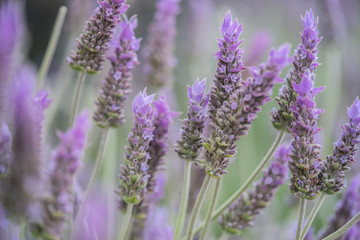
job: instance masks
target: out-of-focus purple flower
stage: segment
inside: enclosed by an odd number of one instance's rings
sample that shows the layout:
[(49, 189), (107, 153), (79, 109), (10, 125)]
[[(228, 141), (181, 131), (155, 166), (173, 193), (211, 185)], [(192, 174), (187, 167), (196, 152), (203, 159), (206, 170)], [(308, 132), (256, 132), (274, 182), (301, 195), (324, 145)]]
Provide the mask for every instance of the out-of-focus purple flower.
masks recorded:
[(290, 106), (294, 117), (290, 131), (293, 137), (292, 148), (291, 161), (289, 161), (289, 167), (292, 174), (291, 182), (289, 186), (291, 193), (297, 197), (309, 199), (314, 199), (320, 194), (321, 183), (319, 174), (321, 173), (324, 163), (320, 155), (320, 150), (321, 146), (317, 144), (314, 137), (321, 129), (317, 127), (317, 122), (318, 116), (325, 110), (316, 108), (314, 98), (318, 93), (322, 91), (325, 87), (313, 88), (314, 75), (307, 70), (299, 84), (293, 83), (293, 86), (298, 95), (296, 101)]
[(118, 127), (125, 122), (124, 107), (128, 96), (131, 92), (131, 86), (130, 82), (132, 78), (132, 72), (135, 66), (139, 64), (136, 52), (140, 46), (140, 40), (135, 37), (134, 31), (137, 26), (137, 19), (135, 15), (128, 20), (120, 23), (121, 32), (120, 33), (120, 37), (113, 41), (114, 48), (114, 54), (108, 57), (110, 61), (111, 65), (108, 75), (103, 84), (96, 102), (97, 108), (96, 112), (94, 114), (94, 119), (99, 127)]
[(44, 236), (51, 236), (57, 239), (62, 238), (63, 232), (66, 226), (66, 222), (69, 216), (73, 211), (73, 183), (74, 175), (80, 164), (80, 160), (85, 146), (86, 134), (90, 126), (89, 114), (86, 112), (81, 112), (77, 118), (73, 127), (64, 133), (59, 132), (60, 143), (54, 151), (50, 165), (51, 168), (49, 174), (49, 183), (48, 195), (43, 198), (42, 201), (43, 211), (42, 222), (38, 222), (32, 223), (32, 229), (37, 235)]
[(173, 52), (174, 52), (174, 46), (176, 31), (176, 17), (179, 12), (179, 4), (180, 0), (158, 0), (156, 5), (157, 9), (153, 21), (150, 26), (149, 31), (149, 37), (143, 51), (144, 59), (144, 72), (149, 83), (155, 87), (160, 87), (171, 82), (173, 78), (172, 72), (176, 62)]
[[(341, 199), (337, 204), (335, 213), (333, 217), (329, 219), (326, 229), (320, 234), (321, 239), (329, 235), (337, 230), (350, 220), (354, 216), (360, 211), (360, 176), (356, 176), (351, 182), (349, 186), (343, 195)], [(355, 224), (350, 230), (339, 239), (344, 240), (355, 240), (359, 239), (359, 235), (360, 223)]]
[(245, 54), (245, 59), (244, 61), (247, 66), (257, 65), (259, 64), (261, 59), (268, 50), (270, 48), (272, 40), (272, 36), (268, 32), (264, 31), (260, 31), (254, 36), (253, 40), (249, 49)]
[(334, 144), (334, 149), (332, 155), (327, 156), (324, 170), (322, 174), (323, 189), (322, 190), (328, 194), (334, 194), (342, 191), (346, 183), (345, 176), (345, 172), (350, 170), (349, 164), (353, 163), (355, 162), (354, 158), (357, 151), (356, 144), (360, 143), (360, 102), (358, 96), (353, 104), (348, 108), (348, 112), (349, 122), (343, 125), (342, 126), (342, 135), (340, 139)]
[(0, 203), (0, 239), (9, 240), (19, 240), (19, 227), (10, 220), (6, 215), (6, 213)]
[(2, 124), (7, 104), (7, 94), (12, 76), (14, 59), (13, 59), (16, 46), (20, 37), (23, 35), (24, 27), (24, 22), (22, 16), (22, 12), (21, 7), (19, 3), (15, 1), (3, 1), (0, 5), (0, 32), (2, 33), (0, 36), (0, 70), (1, 74), (0, 79), (0, 124)]
[(153, 208), (155, 209), (152, 209), (146, 222), (142, 240), (151, 240), (155, 239), (160, 240), (171, 240), (173, 236), (173, 230), (169, 224), (167, 213), (165, 209), (157, 208)]
[[(171, 111), (166, 101), (165, 97), (161, 96), (159, 100), (153, 102), (154, 108), (154, 116), (152, 120), (152, 124), (154, 128), (153, 133), (153, 138), (149, 145), (148, 151), (149, 157), (147, 164), (148, 167), (147, 172), (149, 176), (147, 186), (147, 190), (146, 194), (143, 199), (139, 204), (135, 206), (133, 211), (135, 215), (142, 217), (147, 215), (149, 206), (156, 203), (156, 199), (160, 197), (155, 195), (160, 193), (158, 187), (163, 187), (165, 183), (158, 181), (160, 171), (163, 171), (165, 167), (164, 162), (164, 157), (168, 151), (168, 145), (167, 147), (169, 126), (170, 126), (173, 117), (178, 116), (178, 113)], [(165, 180), (163, 177), (159, 180)], [(158, 186), (159, 183), (163, 186)], [(159, 192), (155, 192), (156, 189)]]
[(193, 161), (196, 159), (202, 146), (202, 138), (201, 136), (205, 127), (205, 123), (208, 118), (207, 106), (209, 102), (209, 96), (206, 92), (206, 78), (201, 81), (197, 78), (192, 87), (188, 85), (188, 99), (189, 97), (188, 105), (188, 109), (187, 118), (183, 120), (183, 126), (181, 130), (181, 138), (177, 141), (177, 145), (175, 150), (181, 158), (186, 160)]
[(13, 137), (12, 148), (14, 156), (10, 166), (9, 179), (8, 187), (4, 191), (2, 198), (3, 206), (8, 212), (11, 215), (18, 219), (25, 216), (30, 205), (31, 205), (41, 186), (40, 181), (40, 167), (41, 157), (39, 153), (36, 132), (38, 128), (37, 122), (36, 109), (32, 100), (31, 95), (33, 91), (33, 74), (28, 68), (24, 66), (17, 72), (12, 93), (11, 105), (13, 110)]
[(275, 108), (272, 112), (272, 122), (275, 128), (289, 130), (291, 127), (291, 123), (293, 120), (293, 116), (292, 112), (290, 108), (291, 104), (296, 100), (296, 93), (293, 88), (293, 83), (298, 84), (301, 82), (306, 71), (314, 72), (319, 64), (317, 61), (318, 57), (317, 56), (318, 51), (317, 46), (322, 39), (319, 35), (317, 28), (318, 18), (315, 19), (312, 10), (308, 10), (305, 15), (302, 19), (304, 28), (301, 34), (302, 43), (298, 45), (293, 56), (293, 67), (290, 72), (286, 79), (287, 81), (287, 86), (284, 85), (279, 91), (279, 95), (276, 99), (279, 105), (279, 109)]
[[(13, 158), (12, 146), (11, 145), (12, 139), (12, 135), (8, 127), (4, 122), (2, 126), (0, 134), (0, 189), (3, 189), (8, 179), (7, 179), (9, 172), (10, 165)], [(0, 190), (0, 197), (2, 193), (2, 190)]]
[(231, 234), (239, 234), (243, 229), (252, 225), (256, 215), (260, 214), (260, 210), (266, 207), (274, 197), (274, 194), (280, 185), (284, 183), (287, 176), (287, 163), (289, 160), (288, 154), (290, 153), (290, 149), (288, 145), (281, 145), (274, 155), (275, 160), (270, 165), (266, 170), (265, 168), (262, 178), (255, 185), (255, 189), (246, 194), (242, 194), (237, 201), (230, 206), (227, 212), (222, 215), (220, 219), (220, 224), (225, 230)]
[(71, 51), (69, 56), (67, 59), (67, 63), (75, 70), (86, 72), (90, 74), (94, 74), (102, 70), (102, 65), (105, 59), (105, 54), (108, 48), (108, 44), (112, 37), (113, 31), (116, 25), (120, 20), (120, 15), (124, 13), (129, 7), (125, 2), (125, 0), (97, 0), (99, 5), (94, 14), (89, 21), (86, 22), (82, 33), (77, 40), (77, 47), (76, 51)]
[[(274, 84), (282, 81), (279, 75), (284, 67), (291, 62), (288, 56), (290, 49), (289, 45), (285, 44), (280, 47), (271, 51), (268, 61), (258, 67), (250, 67), (249, 69), (252, 75), (247, 81), (240, 82), (241, 86), (234, 85), (234, 91), (229, 93), (228, 97), (216, 111), (216, 115), (211, 115), (211, 121), (210, 125), (212, 129), (211, 137), (205, 139), (203, 144), (205, 148), (205, 162), (196, 161), (199, 165), (204, 167), (208, 174), (217, 177), (226, 173), (225, 169), (229, 164), (230, 157), (236, 154), (236, 150), (237, 146), (235, 142), (240, 139), (241, 136), (246, 135), (257, 115), (261, 109), (260, 107), (272, 99), (270, 98)], [(215, 111), (213, 99), (218, 99), (214, 101), (221, 101), (212, 89), (210, 100), (210, 114)]]
[(142, 92), (138, 93), (133, 102), (133, 106), (134, 118), (132, 131), (129, 134), (128, 138), (129, 146), (126, 147), (125, 160), (125, 165), (122, 166), (120, 173), (120, 184), (118, 192), (119, 194), (126, 203), (135, 204), (139, 204), (147, 190), (147, 185), (149, 177), (148, 168), (149, 170), (148, 161), (150, 159), (149, 150), (149, 146), (154, 137), (153, 129), (154, 130), (152, 121), (153, 117), (153, 111), (152, 104), (155, 94), (147, 96), (146, 89)]

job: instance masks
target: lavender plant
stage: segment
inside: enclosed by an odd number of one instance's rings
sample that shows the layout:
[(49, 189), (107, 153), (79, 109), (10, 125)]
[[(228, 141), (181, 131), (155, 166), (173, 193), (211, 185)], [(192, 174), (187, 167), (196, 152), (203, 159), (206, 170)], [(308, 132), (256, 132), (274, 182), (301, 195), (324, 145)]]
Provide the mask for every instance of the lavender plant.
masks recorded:
[(176, 32), (176, 17), (179, 12), (179, 6), (180, 0), (158, 0), (156, 6), (157, 10), (152, 23), (149, 28), (149, 36), (143, 52), (144, 64), (144, 72), (150, 85), (154, 87), (161, 87), (171, 82), (173, 78), (172, 73), (176, 63), (176, 59), (173, 54), (174, 50), (174, 43)]
[(96, 112), (94, 114), (94, 119), (99, 127), (118, 127), (124, 123), (124, 107), (128, 96), (131, 92), (130, 88), (131, 86), (130, 82), (132, 77), (131, 72), (138, 63), (136, 51), (140, 48), (140, 39), (135, 38), (134, 31), (137, 26), (137, 19), (135, 15), (128, 20), (120, 23), (121, 32), (119, 39), (115, 39), (113, 42), (114, 48), (114, 55), (111, 55), (107, 58), (110, 60), (111, 66), (107, 77), (103, 83), (99, 96), (96, 102), (97, 108)]
[(303, 77), (306, 71), (313, 73), (319, 65), (317, 61), (318, 57), (317, 56), (318, 51), (317, 47), (322, 38), (320, 36), (317, 28), (318, 22), (318, 18), (315, 19), (311, 8), (302, 18), (304, 28), (301, 34), (302, 43), (299, 44), (293, 56), (293, 62), (292, 60), (293, 67), (286, 79), (287, 83), (287, 87), (285, 84), (280, 90), (279, 95), (276, 99), (280, 109), (275, 109), (272, 111), (271, 118), (273, 124), (275, 128), (290, 131), (291, 125), (294, 117), (292, 113), (291, 106), (296, 101), (297, 94), (293, 87), (293, 83), (299, 84)]

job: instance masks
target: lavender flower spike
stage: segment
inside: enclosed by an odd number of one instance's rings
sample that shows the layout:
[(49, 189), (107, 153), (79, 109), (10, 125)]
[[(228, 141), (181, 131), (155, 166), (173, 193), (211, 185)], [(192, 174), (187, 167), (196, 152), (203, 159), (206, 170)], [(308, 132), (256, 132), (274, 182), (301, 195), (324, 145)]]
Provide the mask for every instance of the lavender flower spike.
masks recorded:
[(298, 45), (293, 56), (293, 67), (290, 72), (286, 79), (288, 85), (286, 86), (284, 85), (280, 90), (279, 95), (276, 99), (279, 105), (279, 109), (274, 109), (271, 114), (272, 118), (272, 122), (275, 128), (289, 130), (291, 127), (291, 123), (293, 120), (293, 116), (292, 112), (290, 108), (291, 104), (296, 100), (296, 93), (293, 88), (293, 83), (299, 84), (303, 76), (306, 71), (314, 72), (319, 64), (317, 61), (318, 57), (317, 56), (318, 51), (317, 46), (322, 39), (319, 35), (317, 28), (318, 18), (315, 18), (311, 9), (305, 13), (305, 15), (302, 19), (304, 28), (301, 34), (302, 43)]
[(194, 86), (188, 86), (188, 99), (189, 97), (188, 105), (188, 109), (187, 118), (181, 122), (183, 122), (183, 126), (181, 130), (181, 138), (177, 142), (175, 150), (178, 154), (180, 158), (191, 161), (194, 161), (197, 157), (202, 146), (202, 138), (201, 136), (205, 127), (205, 123), (208, 119), (207, 106), (209, 102), (209, 96), (206, 92), (206, 77), (201, 81), (197, 78), (193, 85)]
[(172, 71), (176, 64), (176, 60), (173, 54), (174, 48), (174, 43), (176, 32), (176, 17), (179, 12), (179, 6), (180, 0), (158, 0), (156, 5), (157, 9), (154, 19), (149, 28), (149, 39), (144, 49), (144, 72), (149, 83), (155, 87), (160, 87), (172, 81)]
[(224, 230), (231, 234), (239, 234), (243, 229), (252, 225), (256, 215), (260, 214), (261, 209), (265, 208), (273, 198), (275, 192), (280, 185), (284, 183), (287, 176), (287, 163), (289, 159), (288, 155), (290, 152), (290, 148), (286, 145), (281, 145), (274, 155), (275, 160), (270, 165), (266, 170), (265, 168), (262, 178), (255, 185), (255, 189), (246, 194), (242, 194), (237, 201), (230, 206), (227, 213), (223, 214), (220, 219), (220, 224)]
[(120, 184), (118, 192), (119, 194), (126, 203), (135, 204), (139, 204), (147, 190), (147, 185), (149, 177), (148, 168), (149, 170), (148, 161), (150, 157), (149, 152), (149, 145), (154, 136), (153, 132), (154, 128), (152, 123), (153, 113), (152, 103), (155, 96), (154, 94), (147, 96), (146, 89), (142, 92), (138, 93), (133, 102), (133, 106), (134, 118), (132, 131), (129, 134), (128, 138), (129, 146), (126, 147), (125, 160), (125, 166), (123, 165), (120, 172)]
[(50, 236), (56, 239), (62, 238), (63, 232), (66, 226), (66, 222), (73, 209), (73, 182), (74, 176), (80, 164), (80, 160), (85, 146), (86, 134), (90, 126), (89, 114), (86, 112), (81, 112), (77, 118), (73, 127), (64, 133), (59, 132), (60, 143), (55, 150), (52, 157), (50, 166), (49, 179), (50, 185), (48, 191), (48, 195), (42, 199), (43, 215), (42, 222), (32, 223), (32, 229), (36, 234), (49, 237)]
[[(354, 216), (360, 211), (360, 176), (356, 176), (351, 182), (350, 185), (344, 193), (341, 199), (337, 204), (336, 210), (334, 215), (329, 221), (325, 230), (320, 234), (321, 238), (324, 238), (337, 230), (350, 220)], [(350, 228), (348, 232), (340, 239), (342, 240), (354, 240), (359, 239), (360, 235), (360, 223), (358, 223), (351, 228)]]
[(94, 14), (91, 18), (85, 25), (82, 33), (77, 40), (77, 47), (76, 51), (71, 51), (69, 56), (67, 59), (67, 63), (75, 70), (86, 72), (90, 74), (94, 74), (102, 70), (102, 65), (104, 60), (104, 56), (108, 48), (108, 44), (112, 37), (113, 31), (116, 25), (120, 20), (120, 15), (124, 13), (129, 7), (125, 2), (125, 0), (97, 0), (99, 5)]
[(349, 123), (342, 125), (342, 134), (341, 138), (334, 144), (335, 146), (333, 152), (331, 156), (327, 156), (324, 172), (322, 175), (322, 181), (325, 185), (322, 190), (328, 194), (333, 194), (338, 193), (342, 191), (345, 185), (345, 172), (351, 169), (348, 165), (355, 162), (354, 157), (356, 153), (357, 149), (356, 144), (360, 143), (360, 104), (359, 97), (357, 97), (353, 104), (349, 107), (347, 112), (349, 119)]
[(291, 193), (297, 197), (309, 199), (314, 199), (319, 195), (321, 186), (319, 174), (321, 173), (324, 163), (320, 156), (320, 145), (316, 143), (314, 136), (321, 130), (317, 126), (317, 117), (325, 110), (316, 108), (314, 98), (318, 93), (322, 91), (324, 87), (313, 88), (314, 75), (309, 72), (311, 71), (306, 71), (299, 85), (294, 82), (293, 86), (298, 95), (296, 102), (291, 106), (291, 110), (294, 116), (294, 120), (290, 130), (293, 136), (291, 160), (289, 163), (289, 167), (292, 174), (291, 182), (289, 186)]
[(94, 119), (99, 127), (118, 127), (125, 122), (123, 109), (127, 99), (127, 96), (131, 93), (130, 86), (130, 82), (132, 78), (132, 74), (131, 73), (136, 65), (139, 64), (136, 52), (140, 46), (140, 39), (135, 38), (134, 31), (137, 26), (137, 19), (135, 15), (128, 20), (120, 23), (121, 31), (119, 39), (113, 41), (115, 48), (114, 55), (108, 57), (111, 63), (111, 67), (107, 77), (103, 83), (99, 96), (96, 102), (97, 108), (96, 112), (94, 114)]
[(12, 135), (8, 127), (4, 122), (2, 126), (0, 134), (0, 197), (3, 193), (2, 192), (8, 182), (8, 178), (9, 170), (13, 157), (13, 153), (11, 148), (12, 136)]
[(152, 124), (154, 128), (152, 141), (150, 142), (148, 151), (149, 155), (148, 166), (149, 166), (148, 173), (149, 177), (147, 185), (147, 192), (142, 202), (134, 207), (133, 213), (139, 217), (143, 217), (147, 215), (148, 211), (149, 205), (154, 204), (158, 198), (155, 191), (159, 184), (158, 178), (160, 177), (159, 172), (164, 170), (165, 166), (164, 161), (164, 157), (168, 151), (168, 145), (167, 147), (168, 137), (168, 133), (170, 125), (172, 122), (172, 118), (178, 116), (178, 113), (172, 112), (167, 104), (165, 97), (161, 96), (159, 100), (153, 102), (154, 108), (154, 114)]
[[(216, 111), (216, 119), (211, 119), (211, 125), (213, 129), (211, 138), (207, 138), (203, 144), (206, 149), (205, 156), (205, 169), (208, 174), (216, 177), (226, 173), (225, 169), (229, 164), (230, 157), (236, 153), (237, 146), (235, 142), (240, 139), (241, 136), (246, 135), (252, 123), (261, 109), (260, 107), (269, 101), (274, 84), (282, 81), (279, 75), (284, 67), (290, 63), (290, 58), (288, 57), (290, 46), (285, 44), (277, 49), (271, 51), (268, 61), (260, 66), (259, 68), (253, 67), (250, 68), (253, 77), (241, 83), (241, 87), (230, 93), (229, 99), (223, 102), (222, 106)], [(210, 96), (210, 103), (212, 101)]]

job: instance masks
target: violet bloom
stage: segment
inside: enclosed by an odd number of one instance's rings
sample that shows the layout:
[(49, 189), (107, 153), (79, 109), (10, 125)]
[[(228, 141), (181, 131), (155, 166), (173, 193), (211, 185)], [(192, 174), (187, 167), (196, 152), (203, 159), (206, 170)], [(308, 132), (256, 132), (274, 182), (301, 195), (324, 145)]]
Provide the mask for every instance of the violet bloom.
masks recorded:
[(11, 144), (12, 140), (12, 135), (8, 127), (4, 122), (2, 126), (0, 134), (0, 197), (3, 193), (2, 192), (6, 187), (8, 183), (8, 178), (9, 170), (13, 156), (12, 148)]
[(206, 122), (208, 118), (207, 106), (209, 102), (209, 96), (206, 92), (206, 79), (204, 78), (201, 82), (197, 78), (193, 85), (194, 86), (188, 86), (188, 109), (187, 118), (182, 121), (183, 125), (181, 131), (181, 138), (177, 142), (175, 150), (178, 154), (180, 158), (190, 161), (194, 161), (197, 157), (202, 147), (202, 135)]
[(136, 16), (134, 16), (126, 21), (120, 23), (121, 32), (119, 38), (113, 41), (115, 49), (114, 50), (114, 54), (108, 57), (110, 61), (111, 65), (108, 75), (103, 84), (96, 102), (97, 108), (96, 112), (94, 114), (94, 119), (99, 127), (118, 127), (125, 122), (124, 111), (124, 107), (128, 96), (131, 92), (131, 86), (130, 82), (132, 78), (132, 72), (135, 66), (139, 64), (136, 52), (140, 46), (140, 40), (135, 37), (134, 31), (137, 26), (137, 20)]
[(153, 21), (150, 26), (149, 31), (149, 37), (143, 53), (144, 55), (144, 72), (150, 85), (156, 87), (161, 87), (172, 81), (172, 72), (176, 62), (174, 55), (174, 44), (176, 32), (176, 17), (179, 12), (179, 6), (180, 0), (158, 0), (156, 7), (157, 9)]
[(321, 146), (317, 144), (314, 137), (321, 129), (317, 127), (317, 122), (318, 116), (325, 110), (316, 108), (315, 104), (314, 97), (324, 89), (324, 87), (313, 88), (314, 75), (309, 72), (311, 71), (306, 71), (299, 85), (293, 82), (293, 86), (298, 95), (297, 99), (291, 107), (294, 117), (290, 131), (293, 137), (292, 148), (291, 161), (289, 161), (289, 167), (292, 174), (291, 182), (289, 186), (291, 192), (295, 197), (310, 199), (315, 199), (319, 194), (321, 185), (319, 177), (323, 167), (323, 162), (320, 155), (320, 150)]
[(342, 135), (340, 139), (334, 144), (334, 149), (332, 155), (328, 156), (326, 160), (324, 172), (322, 174), (322, 179), (321, 179), (324, 184), (322, 191), (328, 194), (333, 194), (341, 192), (344, 188), (345, 184), (345, 172), (351, 169), (348, 165), (355, 162), (354, 158), (357, 151), (356, 144), (360, 143), (360, 104), (359, 97), (357, 97), (353, 104), (349, 107), (347, 112), (349, 119), (349, 123), (344, 124), (342, 127)]
[(83, 71), (90, 74), (94, 74), (102, 70), (102, 65), (105, 59), (104, 56), (108, 48), (108, 44), (112, 37), (113, 31), (116, 25), (120, 20), (120, 15), (124, 13), (129, 7), (125, 2), (125, 0), (97, 0), (99, 5), (94, 14), (89, 21), (86, 22), (82, 33), (77, 40), (77, 47), (76, 51), (71, 51), (69, 57), (67, 58), (67, 62), (74, 70)]
[(32, 226), (33, 232), (38, 231), (37, 234), (45, 236), (51, 236), (57, 239), (60, 239), (66, 226), (66, 222), (73, 210), (73, 182), (74, 176), (79, 166), (85, 145), (86, 139), (86, 134), (90, 126), (89, 114), (86, 112), (81, 112), (77, 118), (73, 127), (64, 133), (59, 132), (60, 143), (55, 150), (50, 163), (49, 182), (48, 196), (46, 196), (42, 199), (43, 209), (43, 219), (41, 223), (33, 223)]
[(303, 76), (306, 71), (314, 72), (319, 64), (317, 61), (318, 57), (317, 56), (318, 51), (317, 46), (322, 39), (319, 35), (317, 27), (318, 23), (318, 18), (315, 18), (311, 9), (305, 13), (305, 15), (302, 19), (304, 28), (301, 34), (302, 43), (299, 44), (293, 56), (293, 67), (290, 72), (286, 79), (288, 85), (286, 86), (284, 85), (280, 90), (279, 95), (276, 99), (279, 105), (279, 109), (274, 109), (272, 112), (272, 122), (275, 128), (289, 130), (291, 127), (291, 123), (293, 120), (293, 116), (292, 112), (290, 108), (291, 104), (296, 100), (296, 93), (293, 87), (293, 83), (299, 84)]
[(9, 87), (9, 83), (12, 78), (13, 67), (12, 64), (14, 61), (14, 54), (19, 38), (23, 35), (24, 27), (24, 22), (22, 18), (22, 14), (21, 7), (19, 3), (15, 1), (2, 1), (2, 4), (0, 4), (0, 33), (1, 31), (0, 40), (0, 70), (1, 74), (0, 79), (0, 125), (2, 124), (4, 115), (6, 110), (7, 102), (7, 91)]
[(146, 216), (148, 212), (149, 205), (154, 204), (157, 198), (155, 191), (158, 183), (162, 184), (164, 187), (164, 182), (158, 182), (157, 178), (159, 177), (159, 173), (164, 170), (165, 166), (164, 161), (164, 157), (168, 151), (168, 135), (169, 127), (172, 122), (172, 117), (178, 116), (178, 113), (171, 111), (166, 101), (165, 97), (161, 96), (159, 100), (153, 102), (154, 108), (154, 113), (152, 121), (152, 124), (154, 128), (153, 133), (153, 138), (149, 145), (148, 151), (149, 157), (147, 165), (149, 166), (148, 171), (149, 176), (147, 186), (147, 192), (145, 196), (143, 201), (139, 204), (135, 206), (133, 211), (136, 215), (141, 216)]
[[(279, 75), (282, 69), (290, 63), (290, 58), (288, 57), (290, 46), (286, 44), (270, 52), (269, 60), (258, 68), (251, 66), (250, 71), (253, 77), (241, 83), (241, 87), (236, 88), (235, 91), (229, 93), (229, 97), (216, 112), (215, 119), (211, 118), (211, 124), (212, 130), (211, 137), (206, 139), (203, 144), (206, 149), (205, 156), (205, 163), (199, 163), (204, 165), (208, 174), (215, 177), (222, 175), (226, 173), (225, 169), (229, 164), (229, 158), (235, 154), (237, 146), (235, 142), (240, 139), (241, 136), (246, 135), (252, 123), (261, 109), (260, 107), (272, 99), (270, 98), (274, 84), (283, 82)], [(210, 96), (210, 103), (213, 104), (212, 99)], [(212, 95), (214, 99), (217, 97)]]
[(41, 157), (38, 150), (39, 147), (36, 141), (40, 137), (36, 136), (36, 131), (39, 127), (37, 122), (36, 109), (32, 100), (31, 95), (33, 91), (32, 83), (34, 79), (33, 73), (29, 69), (24, 66), (17, 72), (11, 99), (13, 111), (13, 135), (12, 148), (14, 155), (10, 165), (9, 180), (8, 187), (4, 191), (2, 198), (4, 208), (8, 211), (8, 213), (18, 219), (24, 217), (27, 213), (28, 209), (32, 203), (40, 188), (40, 169)]
[(129, 146), (126, 147), (125, 160), (125, 165), (121, 166), (120, 177), (120, 184), (118, 192), (122, 199), (124, 201), (128, 204), (139, 204), (147, 190), (147, 185), (149, 177), (148, 169), (149, 169), (148, 161), (150, 157), (149, 152), (149, 146), (154, 136), (153, 132), (154, 128), (152, 123), (153, 113), (152, 103), (155, 96), (155, 94), (148, 96), (145, 89), (143, 92), (139, 92), (133, 102), (133, 108), (134, 118), (132, 131), (129, 134), (128, 138)]
[[(360, 176), (356, 176), (351, 182), (350, 185), (344, 193), (341, 199), (337, 204), (336, 210), (334, 216), (330, 218), (326, 228), (321, 234), (321, 239), (329, 235), (337, 230), (341, 227), (346, 223), (360, 211)], [(359, 239), (360, 235), (360, 224), (359, 222), (355, 225), (351, 229), (339, 239), (344, 240), (355, 240)]]
[(255, 184), (255, 188), (247, 194), (243, 194), (229, 207), (227, 212), (222, 215), (220, 219), (220, 224), (224, 230), (231, 234), (239, 234), (243, 229), (252, 225), (256, 215), (260, 214), (260, 211), (266, 207), (272, 200), (275, 192), (282, 183), (283, 185), (287, 176), (287, 163), (289, 159), (288, 155), (290, 152), (290, 147), (282, 144), (274, 154), (274, 160), (269, 167), (264, 170), (263, 175), (259, 181)]

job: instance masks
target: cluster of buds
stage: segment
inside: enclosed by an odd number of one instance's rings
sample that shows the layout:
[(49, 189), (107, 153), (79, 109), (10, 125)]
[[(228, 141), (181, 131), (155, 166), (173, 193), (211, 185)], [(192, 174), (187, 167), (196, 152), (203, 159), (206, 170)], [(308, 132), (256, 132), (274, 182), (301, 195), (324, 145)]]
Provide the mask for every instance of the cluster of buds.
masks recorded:
[(304, 28), (301, 34), (302, 43), (299, 44), (293, 56), (293, 67), (287, 77), (287, 87), (285, 84), (280, 90), (279, 95), (276, 99), (279, 105), (279, 109), (274, 109), (271, 115), (273, 124), (275, 128), (280, 129), (284, 129), (288, 131), (291, 127), (291, 123), (293, 119), (293, 116), (290, 105), (296, 100), (297, 95), (293, 87), (293, 83), (299, 84), (303, 76), (306, 71), (314, 72), (319, 64), (317, 61), (317, 55), (318, 51), (317, 46), (322, 39), (319, 35), (317, 28), (318, 18), (315, 19), (312, 10), (306, 12), (305, 17), (302, 17), (303, 24)]
[(60, 239), (66, 226), (66, 221), (73, 211), (73, 182), (74, 176), (80, 164), (81, 157), (85, 146), (86, 137), (86, 133), (90, 126), (89, 116), (86, 112), (82, 112), (77, 118), (73, 127), (66, 132), (59, 132), (60, 143), (54, 152), (50, 165), (51, 168), (49, 174), (49, 191), (48, 195), (44, 196), (42, 200), (43, 211), (42, 221), (33, 223), (31, 227), (34, 234), (53, 239)]
[(291, 182), (289, 186), (292, 193), (297, 197), (309, 199), (315, 199), (320, 193), (321, 185), (321, 180), (319, 175), (323, 169), (324, 163), (320, 156), (320, 145), (316, 143), (314, 137), (321, 129), (317, 127), (317, 122), (318, 116), (325, 110), (316, 108), (314, 98), (314, 97), (325, 88), (323, 87), (314, 88), (314, 74), (310, 73), (310, 71), (306, 71), (299, 85), (293, 82), (293, 86), (298, 96), (295, 102), (291, 107), (294, 117), (290, 131), (293, 137), (291, 159), (289, 162), (289, 167), (292, 174)]
[(129, 146), (126, 147), (125, 160), (125, 165), (122, 166), (120, 173), (120, 184), (118, 192), (122, 198), (123, 201), (128, 204), (139, 204), (147, 190), (147, 185), (149, 177), (148, 168), (149, 170), (148, 161), (150, 159), (149, 150), (149, 146), (154, 137), (153, 132), (154, 128), (152, 123), (153, 115), (153, 110), (152, 103), (155, 95), (147, 95), (145, 91), (138, 93), (133, 102), (133, 108), (134, 118), (132, 131), (129, 134), (128, 138)]
[(181, 138), (177, 142), (175, 150), (178, 154), (180, 158), (190, 161), (193, 161), (197, 158), (202, 147), (202, 134), (204, 130), (205, 124), (208, 118), (207, 106), (209, 102), (209, 96), (206, 92), (206, 78), (201, 81), (197, 78), (192, 87), (188, 85), (188, 90), (187, 92), (189, 100), (188, 103), (188, 109), (187, 118), (182, 121), (183, 125), (181, 132)]
[(284, 183), (287, 176), (287, 163), (289, 159), (288, 154), (290, 151), (289, 146), (283, 145), (282, 144), (274, 155), (275, 159), (265, 171), (259, 182), (255, 183), (255, 188), (247, 194), (242, 194), (237, 201), (230, 206), (227, 212), (222, 215), (220, 219), (220, 224), (224, 230), (231, 234), (239, 234), (243, 229), (252, 225), (256, 215), (258, 215), (262, 209), (264, 209), (273, 198), (275, 192), (280, 185)]
[(172, 72), (176, 62), (175, 58), (173, 54), (174, 48), (174, 40), (176, 33), (176, 17), (179, 12), (179, 4), (180, 0), (159, 0), (157, 4), (157, 10), (153, 21), (150, 26), (149, 33), (149, 38), (146, 46), (144, 49), (144, 72), (150, 85), (156, 87), (160, 87), (170, 82), (173, 79)]
[(99, 127), (118, 127), (124, 123), (124, 108), (127, 97), (131, 92), (130, 87), (131, 73), (135, 66), (139, 64), (136, 52), (140, 46), (140, 39), (137, 39), (134, 34), (134, 30), (137, 26), (137, 20), (136, 16), (134, 16), (126, 21), (120, 23), (121, 31), (119, 38), (114, 40), (114, 55), (107, 57), (110, 60), (111, 66), (107, 77), (104, 81), (97, 100), (96, 102), (97, 108), (96, 112), (94, 114), (94, 119)]
[(102, 66), (105, 59), (105, 54), (108, 48), (108, 44), (112, 37), (113, 31), (120, 19), (120, 15), (124, 13), (129, 7), (125, 2), (125, 0), (97, 0), (99, 6), (96, 10), (95, 13), (86, 24), (82, 33), (77, 40), (77, 47), (76, 51), (71, 51), (69, 56), (67, 59), (67, 63), (75, 70), (82, 71), (90, 74), (94, 74), (102, 70)]
[(336, 143), (332, 155), (328, 156), (327, 157), (324, 170), (321, 179), (324, 185), (322, 191), (328, 194), (335, 194), (341, 192), (345, 186), (345, 172), (350, 170), (349, 164), (355, 162), (354, 157), (356, 153), (357, 149), (356, 144), (360, 143), (360, 102), (358, 97), (347, 111), (349, 119), (349, 123), (342, 125), (342, 135), (340, 139)]

